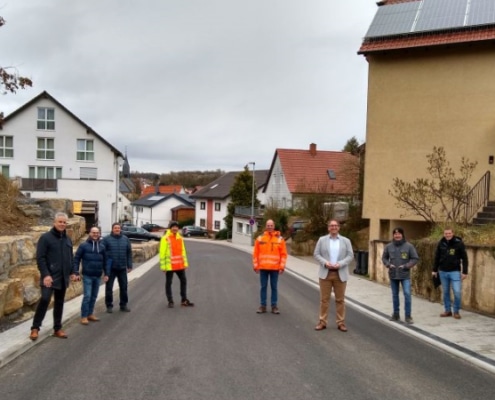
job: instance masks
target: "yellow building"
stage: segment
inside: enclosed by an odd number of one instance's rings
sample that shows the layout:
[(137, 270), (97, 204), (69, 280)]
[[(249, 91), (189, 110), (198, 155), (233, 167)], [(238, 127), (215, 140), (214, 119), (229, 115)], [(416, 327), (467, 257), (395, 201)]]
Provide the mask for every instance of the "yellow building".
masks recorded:
[[(462, 156), (479, 163), (469, 184), (473, 187), (489, 170), (494, 177), (495, 135), (495, 1), (477, 0), (390, 0), (379, 2), (377, 12), (358, 53), (364, 56), (369, 65), (368, 102), (363, 209), (363, 217), (370, 220), (370, 240), (390, 240), (392, 228), (403, 226), (409, 239), (425, 234), (426, 225), (423, 219), (413, 215), (406, 215), (389, 194), (394, 177), (410, 182), (419, 177), (427, 177), (427, 155), (431, 154), (434, 146), (444, 148), (452, 168), (457, 174)], [(494, 193), (487, 193), (487, 199), (495, 199)]]

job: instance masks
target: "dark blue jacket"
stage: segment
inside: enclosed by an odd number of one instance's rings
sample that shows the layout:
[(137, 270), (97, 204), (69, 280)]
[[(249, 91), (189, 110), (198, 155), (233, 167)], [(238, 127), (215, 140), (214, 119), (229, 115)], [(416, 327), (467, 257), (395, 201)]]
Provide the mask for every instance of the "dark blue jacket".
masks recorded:
[(117, 270), (128, 269), (132, 269), (132, 249), (131, 244), (129, 240), (126, 236), (122, 234), (118, 235), (110, 234), (103, 239), (103, 243), (106, 250), (106, 254), (108, 258), (108, 263), (111, 269)]
[(82, 262), (82, 275), (89, 276), (100, 277), (104, 273), (107, 277), (109, 274), (109, 267), (107, 270), (107, 259), (105, 247), (101, 240), (95, 241), (89, 237), (85, 242), (80, 244), (74, 257), (73, 272), (77, 275), (79, 275), (79, 268), (81, 260)]
[(73, 268), (73, 246), (70, 238), (66, 235), (66, 231), (60, 232), (53, 227), (51, 230), (43, 234), (38, 241), (36, 253), (37, 264), (41, 277), (41, 285), (43, 285), (43, 279), (48, 276), (52, 276), (53, 282), (52, 287), (55, 289), (61, 289), (69, 286), (71, 273)]

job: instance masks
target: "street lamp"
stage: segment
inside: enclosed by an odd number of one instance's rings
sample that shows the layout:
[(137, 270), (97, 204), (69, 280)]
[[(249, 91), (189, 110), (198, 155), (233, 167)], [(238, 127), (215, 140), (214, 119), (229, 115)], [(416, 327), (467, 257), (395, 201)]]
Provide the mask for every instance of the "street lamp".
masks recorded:
[(247, 166), (252, 164), (252, 189), (251, 210), (251, 217), (250, 221), (251, 229), (251, 246), (255, 245), (254, 244), (254, 232), (253, 230), (255, 221), (254, 210), (254, 202), (255, 196), (254, 198), (255, 192), (255, 162), (248, 162)]

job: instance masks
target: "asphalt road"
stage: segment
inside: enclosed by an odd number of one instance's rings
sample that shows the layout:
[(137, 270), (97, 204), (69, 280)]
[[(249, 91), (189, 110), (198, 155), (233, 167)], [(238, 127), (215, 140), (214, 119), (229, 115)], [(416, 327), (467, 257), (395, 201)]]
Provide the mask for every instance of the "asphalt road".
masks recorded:
[[(0, 396), (1, 400), (117, 399), (122, 400), (155, 399), (191, 400), (274, 399), (294, 400), (309, 399), (355, 400), (366, 399), (422, 399), (489, 399), (495, 397), (495, 376), (435, 348), (348, 307), (347, 324), (350, 332), (344, 334), (331, 325), (327, 330), (319, 332), (312, 330), (317, 321), (318, 291), (290, 275), (284, 274), (279, 281), (279, 297), (280, 315), (254, 313), (258, 305), (259, 277), (252, 272), (250, 256), (242, 251), (227, 247), (210, 245), (206, 242), (186, 242), (191, 266), (188, 272), (189, 299), (196, 303), (196, 307), (168, 309), (164, 293), (164, 277), (157, 267), (132, 283), (130, 289), (130, 313), (103, 314), (103, 304), (98, 305), (102, 321), (84, 327), (76, 322), (67, 327), (71, 337), (67, 340), (49, 338), (0, 370)], [(179, 304), (179, 282), (175, 276), (173, 290)]]

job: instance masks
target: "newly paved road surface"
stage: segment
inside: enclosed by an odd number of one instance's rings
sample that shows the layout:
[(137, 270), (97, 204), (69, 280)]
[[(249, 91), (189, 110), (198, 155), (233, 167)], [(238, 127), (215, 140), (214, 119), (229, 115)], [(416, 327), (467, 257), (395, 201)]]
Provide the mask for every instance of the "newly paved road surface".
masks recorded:
[[(415, 399), (490, 399), (495, 397), (495, 375), (350, 307), (347, 316), (349, 333), (342, 333), (332, 326), (320, 333), (313, 330), (317, 317), (319, 295), (315, 288), (287, 273), (281, 276), (279, 284), (281, 315), (257, 315), (259, 284), (257, 275), (252, 271), (250, 255), (231, 247), (213, 245), (205, 241), (188, 241), (187, 245), (191, 267), (188, 271), (189, 298), (197, 304), (192, 308), (167, 309), (164, 293), (164, 276), (157, 266), (130, 284), (130, 313), (103, 314), (103, 304), (98, 305), (102, 321), (84, 327), (76, 320), (67, 326), (70, 337), (67, 341), (49, 337), (0, 369), (0, 396), (2, 400), (120, 399), (125, 400), (148, 399), (205, 399), (209, 400), (254, 399), (347, 399)], [(179, 303), (179, 281), (175, 278), (173, 290)]]

